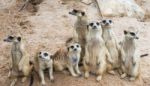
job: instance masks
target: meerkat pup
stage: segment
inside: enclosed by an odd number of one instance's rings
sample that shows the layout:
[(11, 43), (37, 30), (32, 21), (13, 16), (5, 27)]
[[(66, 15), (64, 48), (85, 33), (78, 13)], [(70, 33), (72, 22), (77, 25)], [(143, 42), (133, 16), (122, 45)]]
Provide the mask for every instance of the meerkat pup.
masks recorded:
[(80, 58), (81, 47), (80, 47), (79, 43), (75, 42), (70, 42), (69, 44), (68, 42), (65, 48), (66, 49), (59, 49), (53, 56), (54, 65), (54, 69), (57, 71), (62, 71), (67, 68), (71, 74), (72, 76), (77, 77), (75, 76), (80, 76), (81, 74), (81, 72), (80, 72), (78, 64), (79, 64)]
[(77, 20), (74, 26), (75, 28), (74, 33), (74, 37), (73, 38), (77, 39), (79, 43), (80, 44), (82, 49), (81, 54), (81, 62), (85, 54), (85, 47), (86, 41), (87, 31), (88, 19), (86, 13), (84, 11), (80, 10), (73, 9), (71, 12), (68, 13), (77, 17)]
[(23, 82), (25, 81), (28, 76), (29, 76), (31, 71), (32, 71), (33, 66), (31, 62), (30, 63), (29, 59), (30, 61), (29, 56), (28, 54), (24, 48), (23, 41), (21, 37), (19, 36), (9, 36), (5, 39), (3, 40), (6, 42), (12, 42), (12, 46), (11, 51), (12, 60), (11, 69), (8, 75), (8, 77), (14, 78), (15, 79), (11, 82), (10, 86), (14, 86), (15, 85), (17, 81), (19, 76), (23, 76), (22, 81)]
[(127, 30), (124, 30), (124, 39), (121, 44), (121, 49), (123, 49), (123, 54), (124, 54), (121, 60), (122, 60), (122, 62), (121, 66), (123, 74), (122, 73), (121, 78), (126, 78), (124, 77), (128, 76), (131, 78), (128, 80), (134, 80), (139, 77), (140, 73), (140, 55), (138, 55), (138, 49), (137, 51), (136, 41), (138, 38), (137, 33), (135, 29), (136, 28), (131, 27)]
[[(96, 80), (99, 81), (102, 79), (102, 75), (103, 75), (106, 69), (107, 65), (106, 61), (108, 57), (109, 61), (111, 61), (111, 58), (107, 49), (105, 46), (105, 43), (102, 37), (102, 30), (101, 26), (99, 22), (91, 22), (88, 26), (87, 30), (88, 30), (87, 40), (86, 49), (85, 56), (83, 60), (83, 62), (85, 73), (85, 78), (88, 78), (89, 76), (89, 72), (93, 71), (91, 70), (96, 70), (97, 77)], [(90, 69), (93, 68), (95, 69)]]
[(113, 67), (108, 68), (108, 72), (112, 73), (110, 74), (115, 74), (115, 72), (110, 69), (113, 69), (121, 67), (120, 66), (120, 57), (119, 59), (120, 55), (119, 57), (120, 48), (119, 50), (119, 45), (116, 38), (112, 28), (113, 23), (112, 20), (106, 19), (107, 20), (102, 20), (101, 23), (103, 31), (102, 36), (105, 42), (105, 44), (110, 54), (113, 61), (113, 62), (111, 66)]
[(44, 70), (48, 69), (49, 73), (49, 77), (52, 82), (54, 81), (53, 72), (53, 61), (50, 54), (48, 52), (44, 51), (40, 51), (37, 55), (37, 57), (35, 57), (35, 62), (36, 66), (35, 64), (35, 70), (38, 71), (39, 76), (41, 80), (41, 85), (44, 86), (46, 85), (44, 77)]

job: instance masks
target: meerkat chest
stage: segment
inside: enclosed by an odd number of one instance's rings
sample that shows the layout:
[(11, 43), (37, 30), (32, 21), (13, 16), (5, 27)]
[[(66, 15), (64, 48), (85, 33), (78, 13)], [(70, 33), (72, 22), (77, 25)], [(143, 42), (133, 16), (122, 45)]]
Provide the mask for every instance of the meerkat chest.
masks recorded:
[(78, 55), (71, 55), (69, 59), (70, 62), (74, 65), (78, 64), (79, 60), (80, 59)]
[(47, 68), (50, 68), (52, 64), (52, 60), (40, 60), (39, 63), (40, 68), (44, 69), (43, 70)]

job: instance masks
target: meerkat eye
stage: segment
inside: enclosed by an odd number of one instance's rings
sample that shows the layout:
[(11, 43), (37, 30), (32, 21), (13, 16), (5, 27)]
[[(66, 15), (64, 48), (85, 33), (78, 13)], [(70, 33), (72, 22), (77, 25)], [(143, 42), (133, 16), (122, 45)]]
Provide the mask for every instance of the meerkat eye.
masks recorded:
[(106, 22), (106, 20), (101, 21), (105, 24)]
[(131, 36), (135, 36), (135, 33), (134, 32), (130, 32)]
[(14, 37), (12, 36), (7, 37), (12, 40)]
[(99, 25), (99, 22), (95, 23), (98, 25)]
[(41, 52), (38, 53), (41, 54)]
[(112, 23), (112, 20), (109, 20), (109, 23)]
[(75, 47), (73, 46), (69, 46), (73, 49)]
[(44, 53), (44, 56), (48, 56), (48, 53)]
[(76, 45), (77, 49), (79, 46), (80, 45)]
[(77, 13), (78, 11), (75, 9), (73, 9), (73, 12)]
[(88, 25), (92, 26), (95, 24), (91, 23)]

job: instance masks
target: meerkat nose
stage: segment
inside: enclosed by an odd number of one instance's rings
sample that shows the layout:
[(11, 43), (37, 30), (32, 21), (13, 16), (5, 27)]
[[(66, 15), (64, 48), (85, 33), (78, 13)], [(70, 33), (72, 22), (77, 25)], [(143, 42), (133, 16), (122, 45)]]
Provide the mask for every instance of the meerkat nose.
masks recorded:
[(76, 47), (74, 50), (75, 51), (77, 51)]

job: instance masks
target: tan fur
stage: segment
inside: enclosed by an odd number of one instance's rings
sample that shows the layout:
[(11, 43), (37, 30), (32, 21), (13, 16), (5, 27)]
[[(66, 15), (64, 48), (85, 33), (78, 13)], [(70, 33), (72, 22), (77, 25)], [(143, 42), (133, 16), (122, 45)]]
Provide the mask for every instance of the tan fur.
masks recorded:
[[(131, 77), (130, 78), (130, 80), (134, 80), (138, 78), (140, 74), (140, 55), (137, 53), (139, 53), (137, 49), (136, 42), (137, 37), (138, 39), (136, 32), (132, 30), (135, 28), (131, 28), (131, 29), (124, 31), (125, 36), (124, 39), (121, 44), (121, 48), (123, 52), (122, 55), (123, 53), (122, 57), (123, 55), (122, 59), (122, 63), (121, 66), (123, 73), (121, 76), (121, 78), (125, 78), (127, 76)], [(133, 36), (129, 33), (133, 32), (136, 34)]]
[[(38, 52), (36, 57), (35, 58), (34, 62), (35, 60), (34, 64), (35, 70), (38, 71), (39, 76), (41, 81), (41, 85), (44, 86), (46, 85), (44, 77), (44, 70), (47, 69), (48, 69), (49, 75), (49, 79), (53, 82), (54, 81), (53, 72), (53, 60), (51, 59), (51, 55), (50, 55), (46, 52), (44, 51), (40, 51), (42, 52)], [(50, 59), (44, 59), (40, 57), (45, 57), (41, 55), (45, 54), (43, 53), (47, 53), (48, 54), (48, 58)]]
[[(85, 46), (86, 42), (87, 30), (88, 20), (87, 16), (85, 12), (81, 10), (76, 10), (75, 8), (72, 12), (68, 12), (71, 14), (77, 16), (77, 20), (74, 26), (75, 30), (74, 31), (74, 37), (72, 37), (76, 40), (77, 39), (78, 40), (80, 44), (82, 49), (81, 56), (81, 60), (82, 60), (85, 54)], [(76, 12), (74, 12), (75, 9)], [(84, 15), (82, 15), (83, 12)]]
[(120, 48), (119, 50), (120, 47), (118, 43), (112, 28), (112, 24), (113, 24), (112, 20), (111, 20), (105, 19), (107, 20), (102, 20), (101, 24), (102, 26), (103, 31), (102, 36), (105, 42), (105, 44), (110, 54), (113, 61), (112, 65), (111, 66), (113, 67), (109, 67), (109, 70), (116, 68), (119, 68), (120, 66), (120, 57), (119, 52), (120, 54)]
[[(77, 76), (81, 75), (81, 73), (79, 69), (78, 64), (80, 60), (80, 56), (81, 48), (79, 44), (77, 43), (69, 43), (69, 45), (68, 43), (64, 49), (62, 48), (57, 51), (53, 56), (54, 64), (54, 69), (57, 71), (62, 71), (67, 68), (71, 74), (73, 76)], [(77, 46), (75, 45), (79, 45), (77, 52), (74, 52), (73, 49), (69, 48), (72, 46)], [(74, 58), (78, 59), (77, 60), (74, 64), (73, 59)]]
[(24, 48), (23, 41), (21, 37), (20, 36), (21, 41), (18, 41), (18, 37), (16, 36), (10, 36), (13, 37), (13, 39), (9, 39), (10, 35), (8, 38), (4, 39), (4, 41), (8, 42), (12, 42), (11, 54), (12, 58), (12, 64), (11, 68), (12, 68), (8, 75), (8, 77), (14, 78), (14, 79), (11, 84), (10, 86), (14, 86), (16, 83), (19, 76), (23, 76), (22, 81), (23, 83), (30, 74), (33, 67), (33, 65), (31, 65), (29, 61), (30, 59), (29, 60), (29, 55), (25, 49)]
[(86, 51), (85, 56), (83, 60), (83, 63), (85, 71), (85, 78), (88, 78), (89, 77), (89, 73), (92, 69), (90, 68), (94, 68), (94, 72), (96, 69), (97, 79), (95, 80), (100, 81), (102, 79), (102, 75), (103, 75), (106, 69), (107, 64), (106, 61), (108, 58), (111, 62), (111, 59), (108, 51), (106, 47), (105, 48), (105, 43), (103, 39), (102, 38), (102, 29), (100, 24), (96, 24), (99, 22), (93, 22), (89, 24), (88, 27), (89, 27), (88, 30), (89, 31), (87, 37)]

